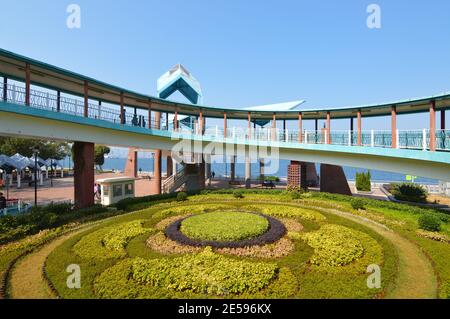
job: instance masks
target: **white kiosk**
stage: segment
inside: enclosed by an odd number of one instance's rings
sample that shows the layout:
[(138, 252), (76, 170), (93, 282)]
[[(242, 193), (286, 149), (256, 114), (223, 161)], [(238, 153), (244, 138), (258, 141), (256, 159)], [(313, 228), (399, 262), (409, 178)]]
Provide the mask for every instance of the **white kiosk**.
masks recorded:
[(116, 177), (114, 178), (110, 178), (100, 179), (96, 181), (100, 186), (100, 190), (101, 204), (107, 206), (116, 203), (121, 200), (127, 198), (131, 198), (135, 197), (135, 178), (127, 177)]

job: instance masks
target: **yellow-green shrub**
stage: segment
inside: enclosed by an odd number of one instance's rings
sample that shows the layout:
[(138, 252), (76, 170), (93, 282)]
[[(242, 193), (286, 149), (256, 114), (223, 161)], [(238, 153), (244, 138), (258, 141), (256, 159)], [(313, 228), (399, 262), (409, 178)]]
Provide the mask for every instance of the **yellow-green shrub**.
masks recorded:
[(130, 239), (141, 234), (148, 232), (150, 230), (143, 227), (144, 220), (137, 220), (113, 226), (104, 228), (91, 233), (83, 237), (78, 243), (74, 245), (73, 250), (78, 256), (86, 258), (106, 259), (113, 258), (120, 258), (126, 256), (125, 246)]
[(314, 254), (310, 260), (312, 264), (328, 266), (344, 266), (363, 256), (364, 252), (364, 248), (357, 235), (357, 231), (351, 229), (343, 226), (331, 224), (328, 224), (321, 227), (318, 231), (302, 234), (302, 239), (310, 246), (314, 248)]
[(241, 208), (246, 210), (260, 212), (264, 214), (274, 216), (291, 218), (296, 217), (304, 219), (318, 222), (326, 220), (326, 217), (316, 211), (299, 207), (283, 205), (265, 204), (257, 205), (246, 205)]

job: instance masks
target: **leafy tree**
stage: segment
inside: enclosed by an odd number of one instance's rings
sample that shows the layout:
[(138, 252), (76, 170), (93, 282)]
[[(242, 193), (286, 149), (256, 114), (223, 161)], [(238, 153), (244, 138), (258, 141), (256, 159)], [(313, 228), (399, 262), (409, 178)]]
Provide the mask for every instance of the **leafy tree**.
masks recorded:
[(58, 160), (64, 159), (70, 152), (70, 147), (67, 142), (63, 142), (49, 141), (33, 139), (18, 138), (8, 137), (0, 137), (0, 154), (11, 156), (17, 153), (21, 154), (22, 156), (31, 157), (33, 154), (32, 150), (35, 146), (39, 148), (40, 157), (44, 159), (52, 158)]
[(95, 146), (94, 155), (94, 160), (96, 165), (100, 167), (101, 171), (104, 164), (105, 160), (105, 155), (110, 153), (110, 148), (106, 146), (98, 145)]

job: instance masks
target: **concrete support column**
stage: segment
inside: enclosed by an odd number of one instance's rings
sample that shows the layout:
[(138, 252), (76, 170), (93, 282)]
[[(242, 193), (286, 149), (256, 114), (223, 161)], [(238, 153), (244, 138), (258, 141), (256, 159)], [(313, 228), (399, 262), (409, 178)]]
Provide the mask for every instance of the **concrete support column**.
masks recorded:
[[(361, 110), (358, 110), (357, 115), (357, 142), (358, 146), (362, 146), (362, 117)], [(353, 122), (352, 120), (352, 124), (353, 126)]]
[(86, 81), (84, 81), (84, 117), (88, 117), (89, 115), (88, 109), (89, 105), (88, 98), (88, 82)]
[(138, 177), (138, 153), (136, 149), (134, 148), (129, 148), (129, 150), (126, 164), (124, 172), (126, 176), (131, 177)]
[(25, 105), (29, 106), (30, 104), (30, 96), (31, 76), (30, 67), (29, 63), (26, 63), (25, 68)]
[(76, 142), (73, 145), (74, 177), (74, 188), (75, 208), (86, 208), (94, 205), (94, 143)]
[(173, 170), (173, 161), (171, 156), (167, 156), (166, 163), (166, 176), (168, 177), (172, 176), (174, 171)]
[(236, 161), (236, 157), (234, 154), (232, 157), (231, 155), (230, 172), (230, 177), (231, 181), (235, 182), (235, 169)]
[(430, 151), (435, 151), (436, 149), (436, 105), (435, 101), (432, 101), (430, 105)]
[(247, 154), (245, 158), (245, 186), (247, 189), (251, 188), (251, 163), (250, 154)]
[(307, 164), (305, 163), (301, 163), (300, 170), (300, 188), (304, 190), (308, 190), (308, 181), (307, 168)]
[(397, 148), (397, 112), (395, 104), (391, 109), (391, 134), (392, 144), (392, 148)]
[(326, 119), (326, 128), (327, 144), (331, 144), (331, 119), (330, 112), (327, 112)]
[(21, 172), (17, 172), (17, 178), (16, 176), (17, 180), (17, 188), (20, 189), (21, 187)]
[[(162, 151), (160, 150), (155, 150), (154, 158), (154, 162), (153, 177), (151, 185), (151, 193), (154, 194), (161, 194), (161, 178), (162, 156)], [(160, 112), (155, 112), (155, 128), (158, 129), (160, 128), (161, 114)]]
[(303, 133), (302, 122), (302, 114), (300, 111), (298, 119), (298, 142), (301, 143), (303, 142), (303, 138), (302, 133)]
[(338, 166), (325, 164), (320, 164), (320, 191), (323, 192), (338, 194), (347, 195), (352, 195), (350, 188), (342, 167)]
[(264, 181), (265, 177), (265, 161), (262, 157), (259, 161), (260, 171), (260, 180), (263, 181)]

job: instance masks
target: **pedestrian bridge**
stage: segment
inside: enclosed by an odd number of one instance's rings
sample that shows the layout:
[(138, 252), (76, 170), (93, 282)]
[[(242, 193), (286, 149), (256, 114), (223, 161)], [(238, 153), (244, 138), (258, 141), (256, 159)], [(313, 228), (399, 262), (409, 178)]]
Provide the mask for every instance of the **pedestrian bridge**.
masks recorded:
[[(0, 134), (5, 135), (74, 141), (144, 149), (171, 150), (181, 140), (194, 141), (203, 148), (199, 152), (232, 155), (227, 150), (245, 147), (248, 151), (266, 147), (270, 149), (266, 157), (277, 156), (281, 159), (382, 170), (450, 181), (450, 130), (445, 130), (445, 111), (450, 103), (450, 93), (383, 104), (341, 108), (264, 110), (211, 107), (170, 101), (141, 94), (121, 88), (0, 49), (0, 75), (4, 77), (0, 87)], [(429, 115), (430, 127), (405, 131), (397, 130), (396, 123), (399, 114), (422, 113)], [(391, 116), (391, 131), (381, 131), (374, 128), (362, 129), (361, 118), (376, 116)], [(331, 128), (332, 119), (350, 118), (350, 128), (346, 131), (336, 131)], [(206, 126), (206, 118), (223, 119), (223, 126)], [(194, 118), (193, 126), (182, 125), (178, 118), (182, 115)], [(245, 128), (228, 126), (229, 119), (245, 120)], [(312, 120), (316, 122), (315, 130), (308, 131), (302, 128), (305, 120)], [(436, 114), (439, 110), (441, 114), (441, 129), (436, 128)], [(295, 121), (297, 129), (287, 129), (286, 121)], [(325, 120), (326, 127), (320, 131), (317, 125), (317, 120)], [(268, 127), (257, 126), (260, 122), (273, 123)], [(211, 143), (223, 145), (214, 148), (208, 147)], [(353, 128), (353, 119), (357, 119), (357, 128)], [(283, 127), (276, 126), (282, 120)]]

